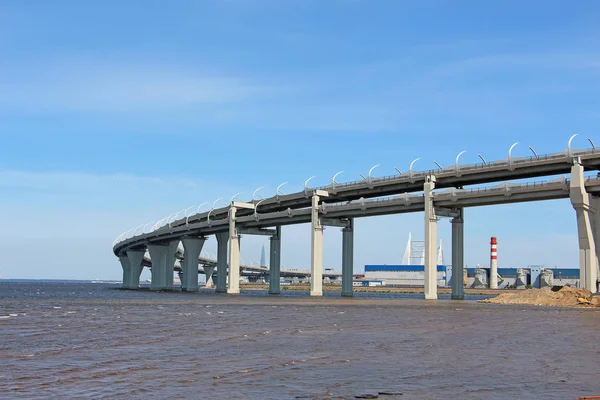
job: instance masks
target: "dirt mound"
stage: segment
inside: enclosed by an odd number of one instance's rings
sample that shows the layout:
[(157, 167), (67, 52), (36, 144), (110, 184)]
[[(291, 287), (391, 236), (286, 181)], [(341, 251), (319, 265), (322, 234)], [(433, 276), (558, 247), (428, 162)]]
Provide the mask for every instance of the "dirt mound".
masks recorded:
[[(567, 286), (556, 286), (540, 289), (532, 289), (524, 290), (519, 292), (503, 293), (494, 298), (478, 301), (484, 303), (507, 304), (543, 305), (544, 306), (578, 306), (578, 298), (590, 298), (592, 294), (589, 290), (574, 288)], [(598, 306), (596, 300), (599, 298), (593, 298), (594, 305)]]

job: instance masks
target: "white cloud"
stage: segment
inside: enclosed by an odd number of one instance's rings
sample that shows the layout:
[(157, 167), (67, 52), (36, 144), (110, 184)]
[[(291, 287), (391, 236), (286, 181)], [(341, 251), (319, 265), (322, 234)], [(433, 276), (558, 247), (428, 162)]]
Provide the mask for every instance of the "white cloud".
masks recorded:
[(202, 71), (163, 66), (136, 65), (71, 62), (65, 60), (47, 65), (41, 63), (38, 68), (25, 68), (21, 70), (5, 71), (0, 79), (0, 105), (6, 109), (29, 109), (37, 111), (120, 112), (159, 110), (168, 110), (197, 105), (216, 104), (223, 104), (248, 100), (263, 96), (274, 89), (259, 83), (254, 83), (240, 77)]
[[(60, 191), (68, 188), (86, 192), (93, 190), (102, 190), (111, 185), (122, 186), (129, 186), (163, 185), (170, 181), (161, 178), (153, 177), (136, 176), (131, 174), (115, 173), (117, 174), (93, 174), (81, 172), (47, 171), (0, 170), (0, 186), (16, 188), (26, 188), (30, 189)], [(183, 183), (186, 185), (194, 187), (195, 183), (191, 181), (174, 178), (173, 184)]]

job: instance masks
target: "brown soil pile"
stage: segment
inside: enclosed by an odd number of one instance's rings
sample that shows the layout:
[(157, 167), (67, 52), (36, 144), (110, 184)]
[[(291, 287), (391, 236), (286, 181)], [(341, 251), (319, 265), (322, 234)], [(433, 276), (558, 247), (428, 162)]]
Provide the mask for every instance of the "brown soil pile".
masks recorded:
[[(478, 301), (484, 303), (507, 304), (521, 304), (530, 305), (553, 306), (578, 306), (578, 298), (585, 298), (590, 299), (592, 294), (589, 290), (574, 288), (567, 286), (555, 286), (541, 289), (530, 289), (517, 292), (503, 293), (494, 298)], [(594, 306), (600, 306), (599, 302), (600, 297), (595, 297), (591, 299)]]

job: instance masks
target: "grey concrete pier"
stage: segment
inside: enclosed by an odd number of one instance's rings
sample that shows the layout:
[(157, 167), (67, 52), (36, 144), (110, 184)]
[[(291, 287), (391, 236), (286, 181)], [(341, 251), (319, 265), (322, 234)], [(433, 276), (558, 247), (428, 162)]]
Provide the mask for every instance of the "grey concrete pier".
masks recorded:
[(597, 292), (598, 278), (598, 259), (596, 246), (598, 239), (594, 234), (593, 226), (598, 224), (594, 221), (599, 218), (600, 210), (591, 208), (592, 196), (587, 193), (585, 186), (584, 169), (580, 159), (574, 159), (573, 166), (571, 172), (570, 197), (572, 205), (576, 211), (580, 257), (580, 272), (581, 286), (593, 292)]
[(353, 259), (354, 251), (354, 223), (353, 219), (348, 219), (348, 225), (342, 229), (342, 296), (348, 297), (353, 296), (353, 271), (354, 263)]
[(227, 287), (227, 294), (239, 294), (240, 290), (239, 288), (240, 270), (240, 237), (238, 234), (236, 226), (236, 214), (237, 208), (233, 204), (230, 208), (229, 223), (229, 269)]
[(322, 265), (323, 259), (323, 229), (319, 212), (320, 198), (329, 196), (326, 191), (316, 190), (312, 197), (311, 218), (311, 272), (310, 295), (313, 296), (322, 296), (323, 292), (322, 286), (323, 282), (323, 269)]
[(148, 245), (148, 249), (152, 262), (152, 272), (151, 289), (154, 290), (161, 290), (172, 289), (173, 285), (173, 266), (175, 262), (175, 255), (180, 240), (174, 240), (164, 244), (152, 244)]
[(452, 291), (451, 298), (457, 300), (464, 300), (464, 209), (460, 209), (460, 215), (451, 219), (452, 227)]
[(184, 258), (183, 273), (182, 290), (184, 291), (193, 292), (198, 291), (199, 286), (198, 283), (198, 259), (206, 239), (203, 237), (191, 237), (187, 236), (182, 238), (182, 242), (184, 249)]
[(276, 231), (275, 235), (271, 236), (270, 241), (269, 281), (269, 294), (275, 295), (280, 293), (280, 274), (281, 252), (281, 226), (276, 227)]
[(227, 273), (228, 267), (227, 262), (228, 250), (229, 232), (220, 232), (216, 234), (217, 242), (217, 274), (216, 293), (227, 293)]
[(437, 299), (437, 218), (432, 195), (435, 187), (435, 177), (430, 175), (424, 183), (424, 201), (425, 212), (424, 216), (425, 228), (425, 245), (424, 268), (424, 299), (433, 300)]
[(140, 276), (143, 268), (142, 264), (145, 251), (141, 250), (129, 250), (119, 256), (120, 261), (123, 269), (123, 277), (122, 288), (129, 289), (138, 289)]

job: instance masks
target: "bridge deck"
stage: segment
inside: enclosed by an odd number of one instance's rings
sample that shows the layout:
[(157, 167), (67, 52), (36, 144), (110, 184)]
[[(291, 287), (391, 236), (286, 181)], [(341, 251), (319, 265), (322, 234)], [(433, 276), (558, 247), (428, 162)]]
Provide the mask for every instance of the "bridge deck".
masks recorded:
[[(600, 151), (591, 150), (572, 150), (536, 157), (514, 158), (490, 162), (485, 164), (457, 165), (439, 170), (413, 171), (404, 174), (343, 183), (337, 183), (286, 195), (278, 195), (261, 200), (259, 208), (261, 213), (266, 213), (310, 207), (310, 199), (313, 191), (319, 189), (328, 191), (329, 195), (328, 201), (338, 202), (381, 197), (422, 191), (426, 176), (435, 175), (437, 188), (462, 188), (472, 185), (521, 179), (566, 174), (570, 172), (573, 157), (579, 157), (587, 170), (600, 170)], [(178, 215), (172, 215), (162, 221), (162, 225), (169, 225), (175, 227), (197, 222), (226, 218), (230, 206), (220, 208), (177, 219)], [(238, 210), (237, 216), (251, 215), (253, 210)]]
[[(505, 183), (494, 187), (467, 189), (457, 189), (453, 188), (435, 192), (434, 201), (437, 207), (458, 208), (521, 202), (560, 199), (569, 197), (569, 180), (562, 178), (557, 180), (517, 184)], [(424, 211), (423, 195), (418, 193), (403, 193), (403, 194), (386, 198), (353, 200), (345, 202), (325, 203), (321, 204), (321, 211), (324, 216), (334, 218), (357, 218), (371, 216)], [(227, 231), (229, 227), (227, 213), (218, 218), (176, 226), (164, 226), (152, 232), (127, 239), (115, 245), (114, 252), (118, 255), (123, 249), (143, 245), (148, 241), (168, 240), (186, 235), (207, 235)], [(311, 222), (311, 210), (307, 208), (289, 209), (273, 212), (242, 216), (237, 217), (237, 222), (241, 227), (262, 228)], [(589, 193), (600, 193), (600, 178), (586, 178), (586, 187)]]

